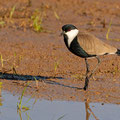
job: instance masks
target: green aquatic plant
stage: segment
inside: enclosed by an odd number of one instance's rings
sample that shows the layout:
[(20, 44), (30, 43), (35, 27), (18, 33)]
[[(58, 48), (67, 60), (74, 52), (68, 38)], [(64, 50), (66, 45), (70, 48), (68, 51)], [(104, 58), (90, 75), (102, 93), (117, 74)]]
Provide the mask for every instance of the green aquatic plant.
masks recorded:
[(37, 100), (37, 98), (35, 98), (35, 100), (32, 106), (32, 110), (33, 109), (35, 104), (36, 104)]
[(32, 120), (30, 116), (30, 112), (28, 115), (26, 112), (27, 120)]
[(2, 68), (4, 66), (3, 61), (4, 61), (2, 55), (0, 55), (0, 57)]
[(53, 10), (54, 14), (56, 19), (59, 20), (60, 18), (55, 10)]
[(120, 39), (118, 38), (112, 38), (114, 39), (110, 38), (109, 37), (109, 36), (111, 28), (112, 22), (112, 18), (111, 21), (110, 21), (108, 29), (106, 34), (106, 38), (107, 40), (111, 40), (120, 41)]
[(63, 115), (56, 120), (60, 120), (66, 116), (66, 114)]
[(14, 64), (11, 69), (13, 72), (13, 74), (17, 74), (16, 69), (14, 66)]
[(38, 10), (36, 10), (31, 17), (32, 22), (33, 21), (32, 25), (35, 31), (38, 32), (43, 32), (42, 22), (43, 20), (43, 14)]
[(116, 74), (116, 73), (120, 72), (119, 68), (118, 67), (117, 65), (116, 67), (114, 67), (113, 71), (112, 69), (112, 74)]
[[(33, 96), (31, 96), (22, 106), (22, 102), (24, 94), (29, 84), (29, 82), (27, 82), (27, 83), (23, 90), (21, 95), (20, 100), (17, 104), (17, 111), (19, 115), (21, 120), (22, 120), (22, 114), (20, 113), (25, 112), (26, 116), (27, 116), (27, 120), (32, 120), (30, 116), (30, 112), (28, 115), (28, 110), (30, 110), (30, 106), (26, 106), (27, 103), (31, 100)], [(38, 101), (35, 100), (32, 107), (34, 106), (34, 104)]]
[(0, 82), (0, 88), (2, 88), (2, 82)]
[(82, 81), (84, 77), (83, 75), (75, 74), (71, 76), (76, 79), (77, 79)]
[(4, 27), (5, 23), (4, 21), (0, 21), (0, 26)]
[(35, 16), (35, 18), (33, 18), (33, 24), (34, 30), (38, 32), (42, 32), (43, 31), (42, 22), (42, 18), (38, 17), (40, 16)]
[(11, 10), (10, 13), (9, 18), (12, 19), (14, 13), (16, 8), (16, 5), (14, 5)]
[(36, 84), (36, 88), (38, 88), (38, 79), (37, 81), (36, 77), (34, 77)]
[[(17, 107), (20, 111), (21, 109), (26, 111), (29, 110), (29, 106), (25, 106), (25, 105), (26, 104), (22, 105), (22, 101), (23, 97), (28, 85), (29, 85), (29, 82), (27, 82), (27, 84), (24, 88), (22, 92), (22, 95), (21, 95), (19, 103), (17, 103)], [(28, 103), (28, 101), (32, 98), (30, 97), (27, 101), (26, 103)]]
[(109, 35), (111, 29), (112, 21), (112, 19), (109, 24), (109, 25), (106, 35), (106, 39), (109, 40), (109, 38), (110, 40)]
[(55, 61), (54, 68), (55, 73), (59, 65), (60, 61), (57, 61), (56, 63)]

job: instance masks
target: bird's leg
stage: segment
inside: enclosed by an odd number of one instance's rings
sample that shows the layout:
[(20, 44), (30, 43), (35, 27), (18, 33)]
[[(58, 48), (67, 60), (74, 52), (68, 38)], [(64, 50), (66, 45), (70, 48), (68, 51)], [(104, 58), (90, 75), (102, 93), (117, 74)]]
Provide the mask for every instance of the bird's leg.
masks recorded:
[(86, 72), (85, 85), (83, 89), (86, 90), (88, 87), (89, 80), (92, 76), (94, 72), (95, 72), (99, 65), (101, 61), (100, 60), (98, 56), (96, 56), (96, 57), (98, 61), (98, 63), (94, 69), (88, 77), (89, 69), (89, 65), (86, 58), (85, 57), (86, 68)]
[(85, 58), (86, 68), (86, 77), (90, 71), (89, 70), (89, 65), (87, 61), (87, 58)]
[(88, 88), (89, 78), (87, 75), (85, 79), (85, 84), (83, 89), (86, 90)]
[(86, 90), (88, 86), (89, 80), (88, 73), (90, 72), (89, 69), (89, 65), (87, 61), (87, 58), (85, 58), (86, 68), (86, 75), (85, 80), (85, 84), (83, 89)]
[(91, 78), (93, 74), (96, 70), (98, 67), (100, 63), (101, 62), (99, 57), (97, 55), (96, 57), (98, 61), (97, 65), (96, 66), (89, 76), (88, 78), (90, 79)]

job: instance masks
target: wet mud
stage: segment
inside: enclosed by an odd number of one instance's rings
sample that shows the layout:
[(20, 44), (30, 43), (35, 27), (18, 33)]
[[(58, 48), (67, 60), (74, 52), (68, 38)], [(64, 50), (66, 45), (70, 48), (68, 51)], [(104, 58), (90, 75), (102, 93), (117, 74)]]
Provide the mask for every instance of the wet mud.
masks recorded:
[[(89, 1), (85, 0), (71, 0), (67, 1), (61, 0), (53, 0), (55, 1), (47, 0), (31, 0), (16, 0), (10, 0), (12, 1), (6, 0), (7, 1), (0, 0), (0, 21), (5, 22), (0, 24), (0, 52), (1, 56), (0, 69), (0, 82), (2, 82), (2, 89), (10, 91), (15, 94), (20, 94), (25, 86), (29, 82), (26, 93), (28, 95), (42, 99), (55, 100), (62, 100), (83, 101), (88, 100), (91, 102), (100, 102), (113, 103), (120, 104), (120, 56), (113, 55), (105, 56), (101, 56), (102, 61), (99, 67), (93, 76), (90, 80), (88, 90), (86, 91), (77, 88), (83, 88), (84, 84), (85, 66), (85, 61), (81, 58), (74, 55), (68, 51), (64, 43), (63, 38), (59, 36), (61, 31), (61, 28), (64, 24), (71, 23), (78, 27), (79, 29), (88, 31), (105, 42), (118, 48), (120, 48), (120, 35), (120, 2), (116, 0), (105, 0), (97, 1), (93, 0)], [(36, 32), (33, 23), (31, 16), (34, 15), (36, 10), (42, 14), (42, 23), (41, 25), (44, 30), (41, 32)], [(90, 59), (89, 62), (91, 71), (97, 63), (97, 59)], [(111, 19), (112, 23), (109, 35), (110, 40), (106, 40), (106, 33), (108, 32), (109, 26)], [(15, 5), (15, 10), (11, 19), (10, 16), (11, 10)]]

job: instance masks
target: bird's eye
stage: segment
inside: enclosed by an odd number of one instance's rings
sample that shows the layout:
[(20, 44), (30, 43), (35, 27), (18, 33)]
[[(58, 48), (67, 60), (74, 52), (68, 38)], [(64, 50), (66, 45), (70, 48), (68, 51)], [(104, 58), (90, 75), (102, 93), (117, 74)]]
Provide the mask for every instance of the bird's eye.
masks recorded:
[(66, 30), (69, 31), (71, 31), (71, 29)]

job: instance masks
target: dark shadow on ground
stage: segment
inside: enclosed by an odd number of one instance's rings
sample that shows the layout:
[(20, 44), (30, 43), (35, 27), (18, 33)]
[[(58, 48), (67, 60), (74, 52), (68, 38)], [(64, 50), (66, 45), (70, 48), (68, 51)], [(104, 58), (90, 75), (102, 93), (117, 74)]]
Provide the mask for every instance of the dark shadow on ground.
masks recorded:
[(61, 77), (57, 77), (49, 76), (50, 77), (43, 76), (39, 76), (25, 75), (14, 74), (8, 73), (4, 73), (0, 72), (0, 79), (14, 80), (20, 80), (24, 81), (31, 80), (36, 80), (34, 79), (41, 81), (39, 80), (43, 81), (41, 80), (52, 79), (65, 79)]
[(0, 72), (0, 79), (13, 80), (18, 80), (27, 81), (32, 80), (33, 81), (37, 80), (41, 82), (46, 82), (44, 83), (50, 84), (57, 85), (70, 88), (79, 89), (84, 89), (82, 88), (75, 87), (73, 86), (65, 85), (55, 81), (55, 79), (65, 79), (62, 77), (58, 77), (48, 76), (50, 77), (44, 76), (38, 76), (26, 75), (12, 74), (8, 73), (4, 73)]

